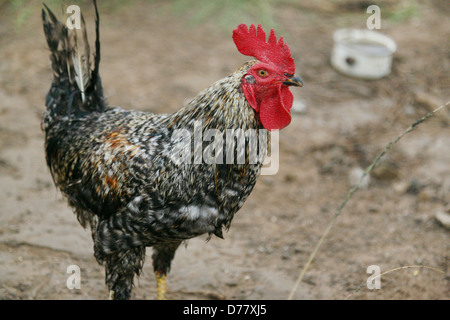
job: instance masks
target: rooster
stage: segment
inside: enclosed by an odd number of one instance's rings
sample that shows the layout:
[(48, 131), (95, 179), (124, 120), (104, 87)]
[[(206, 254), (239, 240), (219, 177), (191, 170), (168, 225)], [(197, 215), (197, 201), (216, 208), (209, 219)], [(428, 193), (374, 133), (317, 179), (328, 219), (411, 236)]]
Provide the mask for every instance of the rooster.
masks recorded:
[[(233, 32), (232, 37), (240, 54), (257, 58), (244, 64), (233, 73), (205, 89), (184, 107), (172, 114), (156, 114), (111, 107), (104, 97), (99, 71), (100, 55), (98, 4), (94, 1), (96, 20), (95, 52), (91, 58), (84, 19), (81, 15), (81, 30), (71, 29), (60, 22), (45, 4), (42, 12), (43, 28), (49, 48), (54, 78), (46, 98), (46, 106), (41, 125), (45, 135), (46, 160), (55, 184), (67, 199), (82, 227), (91, 229), (96, 261), (105, 267), (105, 279), (111, 299), (131, 299), (134, 276), (139, 276), (143, 267), (146, 247), (152, 247), (153, 268), (157, 282), (157, 299), (166, 299), (166, 278), (176, 251), (182, 241), (205, 234), (222, 237), (222, 229), (228, 229), (235, 214), (242, 206), (252, 190), (261, 171), (263, 156), (251, 162), (248, 142), (242, 150), (232, 149), (236, 158), (243, 156), (241, 163), (176, 161), (181, 139), (180, 132), (194, 132), (196, 125), (204, 133), (211, 129), (224, 133), (230, 130), (255, 130), (258, 139), (265, 132), (281, 129), (290, 123), (293, 98), (290, 86), (303, 86), (301, 78), (295, 75), (295, 65), (288, 46), (281, 37), (278, 41), (272, 28), (267, 41), (262, 27), (239, 25)], [(215, 156), (229, 152), (219, 146), (215, 150), (209, 149)], [(264, 157), (267, 150), (267, 139), (259, 149)], [(188, 154), (187, 160), (193, 160), (194, 156)], [(185, 146), (192, 147), (190, 141)]]

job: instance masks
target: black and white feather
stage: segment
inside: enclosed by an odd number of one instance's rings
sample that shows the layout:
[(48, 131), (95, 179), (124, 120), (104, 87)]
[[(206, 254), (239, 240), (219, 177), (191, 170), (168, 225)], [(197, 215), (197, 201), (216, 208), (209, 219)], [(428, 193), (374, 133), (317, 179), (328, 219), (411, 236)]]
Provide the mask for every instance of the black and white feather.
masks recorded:
[(109, 107), (105, 99), (98, 73), (100, 60), (99, 21), (96, 5), (97, 16), (94, 67), (90, 66), (90, 52), (83, 18), (82, 31), (83, 49), (80, 45), (78, 35), (59, 22), (48, 8), (42, 12), (44, 30), (50, 50), (54, 78), (46, 100), (47, 109), (42, 120), (42, 127), (45, 133), (45, 148), (47, 162), (55, 182), (75, 211), (78, 219), (83, 226), (91, 228), (96, 259), (106, 268), (106, 281), (116, 300), (130, 298), (134, 276), (140, 274), (145, 259), (145, 247), (153, 247), (153, 270), (167, 273), (176, 250), (182, 241), (204, 234), (223, 237), (222, 229), (228, 229), (235, 214), (242, 206), (252, 190), (258, 178), (267, 145), (262, 146), (260, 159), (252, 164), (248, 159), (249, 149), (244, 149), (244, 163), (188, 163), (178, 164), (173, 161), (173, 151), (177, 141), (173, 138), (178, 129), (193, 132), (196, 123), (201, 123), (201, 130), (204, 134), (210, 128), (224, 133), (229, 129), (253, 129), (258, 133), (262, 126), (253, 109), (249, 106), (241, 89), (241, 81), (247, 71), (256, 61), (247, 63), (227, 77), (215, 83), (203, 91), (182, 109), (173, 114), (155, 114)]

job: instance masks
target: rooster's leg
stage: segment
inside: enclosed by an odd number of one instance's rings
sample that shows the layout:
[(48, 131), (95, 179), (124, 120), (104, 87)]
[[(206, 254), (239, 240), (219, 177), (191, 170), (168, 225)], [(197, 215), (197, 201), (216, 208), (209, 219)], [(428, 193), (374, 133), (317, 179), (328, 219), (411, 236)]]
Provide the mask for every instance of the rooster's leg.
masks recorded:
[(156, 245), (153, 248), (154, 251), (152, 256), (153, 260), (153, 265), (157, 283), (157, 300), (165, 300), (166, 288), (166, 283), (167, 275), (170, 269), (171, 262), (174, 257), (176, 249), (177, 249), (181, 242), (169, 242)]
[(157, 284), (157, 299), (160, 300), (166, 300), (165, 293), (166, 295), (166, 281), (167, 275), (159, 271), (155, 271), (155, 273)]
[(140, 274), (144, 260), (145, 254), (145, 247), (138, 247), (124, 251), (119, 251), (105, 256), (105, 260), (106, 282), (109, 288), (109, 299), (122, 300), (130, 299), (133, 285), (134, 276)]

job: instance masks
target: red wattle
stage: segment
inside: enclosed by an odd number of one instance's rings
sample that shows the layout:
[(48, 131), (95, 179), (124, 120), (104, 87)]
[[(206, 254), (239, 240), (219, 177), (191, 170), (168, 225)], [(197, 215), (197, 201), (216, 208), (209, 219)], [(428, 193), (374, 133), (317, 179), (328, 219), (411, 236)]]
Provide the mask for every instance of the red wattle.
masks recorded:
[(256, 100), (253, 88), (251, 84), (243, 84), (243, 90), (247, 100), (250, 105), (257, 113), (264, 128), (268, 130), (275, 130), (285, 128), (291, 121), (291, 114), (290, 110), (293, 103), (293, 96), (288, 87), (280, 85), (278, 88), (277, 92), (268, 93), (267, 95), (263, 96), (259, 104)]

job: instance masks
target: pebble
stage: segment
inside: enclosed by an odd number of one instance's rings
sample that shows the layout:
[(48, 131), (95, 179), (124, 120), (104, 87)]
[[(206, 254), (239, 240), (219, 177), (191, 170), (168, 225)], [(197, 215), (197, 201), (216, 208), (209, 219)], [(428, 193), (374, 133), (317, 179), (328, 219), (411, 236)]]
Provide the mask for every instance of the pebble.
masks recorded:
[(415, 108), (411, 105), (407, 105), (403, 107), (403, 111), (405, 115), (415, 115), (416, 113), (416, 112)]
[(399, 177), (399, 167), (391, 159), (387, 158), (388, 159), (381, 160), (379, 164), (374, 168), (372, 172), (372, 176), (377, 179), (385, 181), (391, 181)]
[(407, 193), (409, 194), (418, 195), (420, 192), (425, 186), (424, 184), (417, 179), (415, 178), (413, 178), (410, 183), (407, 189)]
[(293, 104), (291, 110), (291, 112), (299, 114), (305, 114), (306, 112), (306, 105), (304, 101), (297, 99), (293, 102)]
[(433, 198), (433, 194), (432, 190), (425, 188), (419, 192), (417, 196), (418, 200), (424, 202), (429, 201)]
[[(360, 180), (363, 176), (365, 171), (362, 169), (358, 167), (351, 169), (350, 173), (349, 174), (349, 182), (351, 186), (354, 186), (358, 184)], [(362, 181), (359, 187), (361, 189), (367, 189), (370, 183), (370, 175), (366, 175)]]
[(450, 230), (450, 214), (443, 211), (437, 211), (435, 215), (435, 219), (443, 226), (447, 229)]
[(406, 181), (402, 181), (395, 183), (393, 186), (393, 190), (396, 194), (401, 195), (406, 193), (409, 187), (409, 183)]

